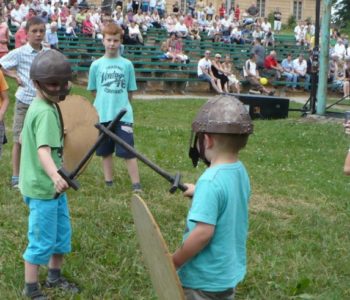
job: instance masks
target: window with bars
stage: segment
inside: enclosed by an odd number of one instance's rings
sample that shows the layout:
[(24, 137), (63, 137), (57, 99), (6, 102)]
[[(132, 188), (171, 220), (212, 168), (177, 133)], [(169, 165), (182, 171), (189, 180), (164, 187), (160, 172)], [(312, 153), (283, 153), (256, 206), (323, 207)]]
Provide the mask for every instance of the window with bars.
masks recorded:
[(297, 0), (293, 2), (293, 14), (296, 19), (297, 20), (301, 20), (302, 18), (302, 1)]
[(265, 17), (265, 0), (257, 0), (257, 7), (259, 10), (259, 16), (261, 17)]

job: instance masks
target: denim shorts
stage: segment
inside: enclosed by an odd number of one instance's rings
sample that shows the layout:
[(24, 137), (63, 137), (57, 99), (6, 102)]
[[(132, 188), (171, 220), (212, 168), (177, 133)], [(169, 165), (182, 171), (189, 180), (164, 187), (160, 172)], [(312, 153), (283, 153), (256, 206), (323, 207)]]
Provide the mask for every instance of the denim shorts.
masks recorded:
[[(114, 151), (116, 156), (126, 159), (131, 159), (136, 157), (135, 155), (124, 148), (115, 142), (109, 137), (106, 137), (100, 146), (97, 148), (96, 153), (97, 156), (101, 156), (103, 157), (111, 155)], [(116, 126), (112, 131), (120, 138), (129, 145), (133, 147), (134, 143), (133, 128), (131, 123), (120, 122)], [(110, 122), (101, 123), (106, 127), (108, 126)]]
[(62, 193), (57, 199), (47, 200), (36, 199), (24, 196), (24, 201), (28, 206), (30, 211), (28, 221), (28, 244), (23, 256), (24, 260), (32, 264), (39, 265), (46, 265), (53, 254), (63, 254), (71, 252), (71, 228), (69, 212), (66, 194)]

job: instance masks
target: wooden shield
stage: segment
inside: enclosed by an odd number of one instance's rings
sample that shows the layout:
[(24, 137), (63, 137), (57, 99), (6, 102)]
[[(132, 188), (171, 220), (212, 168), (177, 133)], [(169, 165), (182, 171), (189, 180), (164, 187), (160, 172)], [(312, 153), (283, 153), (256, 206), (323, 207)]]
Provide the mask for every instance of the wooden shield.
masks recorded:
[(152, 283), (159, 300), (185, 300), (183, 291), (173, 263), (172, 258), (158, 226), (147, 206), (143, 200), (138, 195), (133, 195), (131, 204), (133, 217), (136, 228), (137, 237), (141, 248), (144, 260), (151, 276)]
[[(98, 114), (92, 104), (84, 97), (77, 95), (68, 95), (65, 100), (60, 102), (59, 105), (62, 115), (64, 126), (64, 141), (63, 164), (64, 168), (69, 172), (73, 170), (92, 146), (96, 143), (99, 133), (94, 125), (99, 122)], [(83, 167), (79, 173), (83, 171)]]

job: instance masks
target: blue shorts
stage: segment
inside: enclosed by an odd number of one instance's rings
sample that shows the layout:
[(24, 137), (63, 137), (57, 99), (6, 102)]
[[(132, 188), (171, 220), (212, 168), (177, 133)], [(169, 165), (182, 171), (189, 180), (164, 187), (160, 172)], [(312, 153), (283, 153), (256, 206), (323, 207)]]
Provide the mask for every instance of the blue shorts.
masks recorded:
[[(115, 142), (109, 137), (106, 137), (100, 146), (96, 149), (96, 155), (104, 157), (111, 155), (114, 151), (116, 156), (126, 159), (131, 159), (136, 157), (135, 155), (124, 148)], [(116, 126), (112, 131), (125, 142), (134, 148), (134, 143), (133, 128), (131, 123), (120, 122)], [(100, 123), (106, 127), (108, 126), (110, 122)]]
[(28, 206), (30, 210), (28, 229), (28, 245), (23, 255), (24, 260), (32, 264), (39, 265), (46, 265), (53, 254), (63, 254), (71, 252), (71, 226), (66, 194), (62, 193), (57, 199), (47, 200), (36, 199), (28, 197), (24, 197), (24, 201)]

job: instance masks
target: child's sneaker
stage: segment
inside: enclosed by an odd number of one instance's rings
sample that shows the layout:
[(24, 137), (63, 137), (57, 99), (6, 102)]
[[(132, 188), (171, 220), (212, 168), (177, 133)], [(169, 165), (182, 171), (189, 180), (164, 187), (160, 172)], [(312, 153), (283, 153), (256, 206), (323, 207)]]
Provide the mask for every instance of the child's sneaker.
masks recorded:
[(57, 288), (74, 294), (79, 293), (80, 290), (79, 289), (74, 283), (68, 282), (68, 280), (64, 277), (62, 276), (57, 279), (58, 280), (52, 281), (46, 280), (45, 285), (46, 288)]
[(143, 191), (140, 183), (134, 183), (136, 184), (132, 184), (132, 189), (133, 193), (142, 193)]
[(18, 189), (19, 187), (19, 177), (17, 176), (12, 176), (11, 181), (11, 187), (15, 189)]
[(48, 300), (48, 298), (45, 294), (44, 295), (40, 289), (37, 289), (31, 293), (30, 294), (26, 288), (24, 288), (22, 292), (22, 296), (33, 300)]

